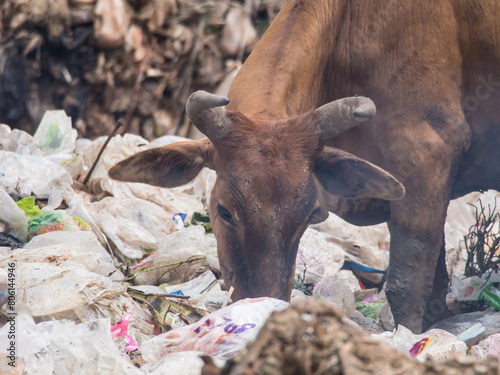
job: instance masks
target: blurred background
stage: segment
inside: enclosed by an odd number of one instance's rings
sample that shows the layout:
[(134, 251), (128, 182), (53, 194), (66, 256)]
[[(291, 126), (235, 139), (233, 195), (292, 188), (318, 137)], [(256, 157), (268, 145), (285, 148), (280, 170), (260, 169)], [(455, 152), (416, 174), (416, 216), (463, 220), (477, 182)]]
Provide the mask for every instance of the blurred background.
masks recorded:
[(119, 118), (126, 118), (126, 125), (121, 131), (140, 135), (149, 140), (165, 135), (201, 138), (200, 134), (189, 122), (185, 113), (184, 104), (191, 93), (199, 89), (225, 95), (235, 74), (279, 10), (285, 0), (2, 0), (0, 6), (0, 122), (33, 134), (47, 109), (64, 109), (70, 117), (80, 137), (93, 138), (110, 133)]

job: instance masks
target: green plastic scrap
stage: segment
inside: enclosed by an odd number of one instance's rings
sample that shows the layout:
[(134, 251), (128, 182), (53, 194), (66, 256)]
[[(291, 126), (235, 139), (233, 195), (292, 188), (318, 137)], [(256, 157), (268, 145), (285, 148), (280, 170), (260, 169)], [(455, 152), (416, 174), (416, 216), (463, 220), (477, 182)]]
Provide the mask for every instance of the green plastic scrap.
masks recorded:
[(203, 214), (199, 212), (194, 212), (191, 220), (191, 224), (196, 225), (202, 225), (205, 229), (205, 233), (208, 234), (213, 233), (209, 215)]
[(356, 307), (357, 312), (358, 311), (366, 317), (374, 319), (378, 316), (376, 315), (383, 305), (383, 303), (371, 302), (356, 301), (355, 303)]
[(35, 205), (35, 196), (30, 196), (25, 198), (24, 198), (16, 202), (18, 206), (24, 213), (28, 218), (40, 214), (40, 209), (38, 205)]

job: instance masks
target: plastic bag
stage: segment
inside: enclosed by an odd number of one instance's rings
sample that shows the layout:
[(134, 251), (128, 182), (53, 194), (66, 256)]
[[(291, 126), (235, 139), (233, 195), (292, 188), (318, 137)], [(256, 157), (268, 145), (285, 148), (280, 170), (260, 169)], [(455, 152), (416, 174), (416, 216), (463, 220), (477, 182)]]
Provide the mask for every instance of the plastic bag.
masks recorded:
[(220, 308), (226, 299), (227, 291), (222, 291), (219, 283), (212, 271), (207, 271), (196, 278), (181, 284), (171, 285), (163, 284), (159, 287), (171, 294), (179, 294), (190, 297), (189, 300), (191, 304), (203, 309), (210, 309), (212, 312), (216, 306)]
[(289, 305), (284, 301), (266, 297), (262, 298), (241, 300), (225, 308), (208, 315), (198, 322), (160, 335), (143, 343), (142, 350), (144, 359), (149, 362), (159, 361), (166, 354), (182, 351), (201, 351), (211, 355), (229, 358), (245, 347), (248, 342), (254, 339), (268, 317), (273, 311), (285, 309)]
[[(358, 227), (350, 224), (333, 214), (330, 214), (327, 220), (319, 224), (311, 225), (306, 231), (300, 241), (296, 266), (296, 274), (302, 274), (306, 266), (305, 282), (317, 283), (324, 277), (336, 274), (342, 267), (346, 259), (355, 263), (369, 267), (383, 270), (387, 268), (388, 262), (389, 236), (387, 226), (383, 224), (367, 227)], [(363, 273), (364, 278), (376, 283), (381, 281), (383, 275)]]
[(22, 210), (18, 206), (14, 200), (3, 190), (0, 187), (0, 222), (4, 224), (6, 231), (16, 237), (21, 241), (25, 242), (27, 238), (28, 226), (28, 221)]
[(72, 129), (71, 118), (62, 110), (53, 110), (49, 111), (46, 111), (33, 137), (38, 141), (38, 147), (43, 151), (44, 155), (65, 154), (72, 154), (74, 150), (77, 133), (76, 129)]

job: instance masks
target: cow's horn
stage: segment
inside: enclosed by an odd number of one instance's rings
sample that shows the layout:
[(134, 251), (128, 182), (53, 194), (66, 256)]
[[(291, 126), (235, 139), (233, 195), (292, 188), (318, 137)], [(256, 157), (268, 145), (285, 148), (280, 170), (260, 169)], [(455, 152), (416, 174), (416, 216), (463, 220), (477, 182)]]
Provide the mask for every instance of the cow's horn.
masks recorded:
[(230, 131), (230, 122), (224, 109), (219, 107), (226, 106), (229, 102), (229, 99), (225, 97), (212, 94), (205, 91), (197, 91), (188, 98), (186, 105), (186, 111), (188, 116), (195, 126), (212, 141), (220, 140), (223, 137)]
[(315, 116), (319, 118), (318, 127), (322, 134), (321, 139), (325, 142), (333, 138), (337, 135), (346, 131), (374, 117), (376, 112), (375, 104), (369, 98), (363, 97), (350, 97), (331, 102), (322, 106), (315, 111)]

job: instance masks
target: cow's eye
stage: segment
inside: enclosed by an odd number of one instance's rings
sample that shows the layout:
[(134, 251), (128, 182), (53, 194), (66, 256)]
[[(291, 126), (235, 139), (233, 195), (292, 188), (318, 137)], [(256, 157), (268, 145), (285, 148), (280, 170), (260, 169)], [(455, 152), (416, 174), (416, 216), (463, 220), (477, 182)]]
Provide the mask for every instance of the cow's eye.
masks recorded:
[(223, 220), (234, 226), (235, 226), (235, 224), (233, 218), (231, 214), (227, 208), (219, 204), (218, 205), (217, 207), (218, 213)]

